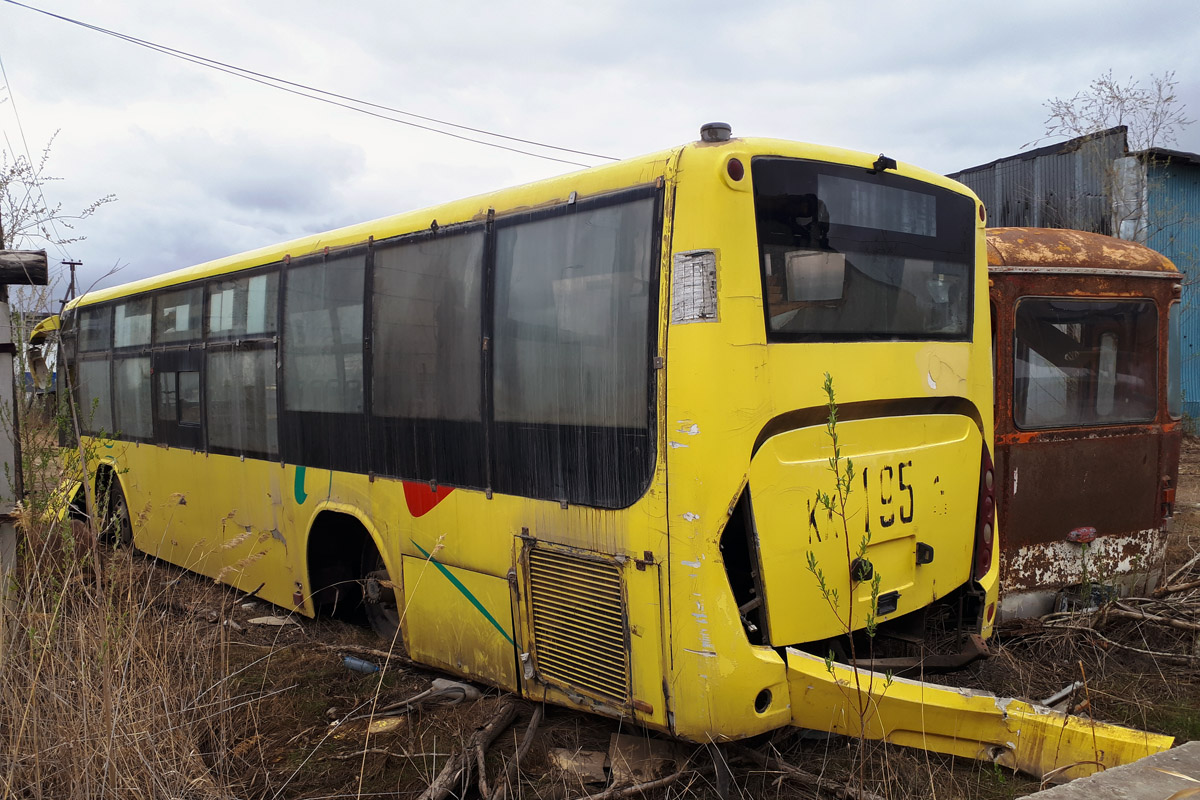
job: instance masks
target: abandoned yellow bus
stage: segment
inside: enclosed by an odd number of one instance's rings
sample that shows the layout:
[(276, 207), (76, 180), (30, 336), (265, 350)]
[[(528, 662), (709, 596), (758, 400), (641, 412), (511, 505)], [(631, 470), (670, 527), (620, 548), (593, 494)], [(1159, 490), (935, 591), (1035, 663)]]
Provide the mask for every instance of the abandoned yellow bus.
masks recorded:
[[(986, 636), (993, 625), (997, 583), (992, 466), (993, 404), (983, 207), (967, 189), (945, 178), (890, 159), (786, 141), (731, 138), (728, 126), (712, 125), (694, 142), (679, 148), (253, 251), (88, 295), (69, 304), (63, 317), (65, 359), (97, 460), (95, 481), (114, 498), (105, 512), (137, 549), (250, 591), (305, 615), (363, 605), (376, 628), (397, 635), (414, 660), (536, 699), (624, 718), (692, 741), (727, 741), (794, 724), (838, 730), (837, 721), (813, 718), (840, 689), (823, 657), (854, 652), (849, 639), (879, 621), (879, 638), (910, 642), (928, 626)], [(835, 381), (841, 458), (854, 463), (844, 518), (821, 507), (818, 495), (834, 491), (823, 374)], [(978, 756), (982, 739), (1013, 750), (1013, 735), (966, 730), (939, 748)]]

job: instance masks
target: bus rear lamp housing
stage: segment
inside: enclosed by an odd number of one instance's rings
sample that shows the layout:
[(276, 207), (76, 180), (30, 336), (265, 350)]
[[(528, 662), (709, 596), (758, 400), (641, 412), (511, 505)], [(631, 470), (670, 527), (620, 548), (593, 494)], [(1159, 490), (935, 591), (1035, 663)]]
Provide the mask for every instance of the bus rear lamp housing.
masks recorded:
[(993, 464), (989, 450), (985, 445), (982, 449), (977, 524), (975, 540), (975, 553), (974, 576), (976, 580), (982, 579), (990, 569), (995, 545), (995, 486)]

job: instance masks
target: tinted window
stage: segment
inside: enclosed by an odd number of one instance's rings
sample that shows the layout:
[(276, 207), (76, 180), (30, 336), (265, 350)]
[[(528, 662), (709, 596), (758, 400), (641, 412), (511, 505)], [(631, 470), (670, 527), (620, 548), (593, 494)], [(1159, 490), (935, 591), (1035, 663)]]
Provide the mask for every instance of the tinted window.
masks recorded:
[(374, 350), (373, 413), (380, 416), (477, 421), (481, 419), (480, 331), (484, 233), (480, 232), (378, 248), (374, 258)]
[(125, 302), (115, 307), (114, 336), (114, 347), (145, 346), (150, 344), (151, 336), (151, 301), (149, 297)]
[(92, 432), (113, 432), (113, 423), (111, 408), (111, 392), (109, 362), (106, 358), (78, 361), (78, 386), (80, 425), (85, 430)]
[(328, 262), (288, 269), (286, 286), (284, 348), (285, 404), (288, 410), (347, 413), (362, 413), (364, 400), (363, 375), (363, 306), (365, 257), (359, 256), (331, 258)]
[(966, 339), (971, 325), (975, 217), (973, 201), (963, 195), (885, 171), (873, 174), (861, 169), (783, 158), (755, 158), (752, 162), (759, 255), (766, 296), (768, 330), (773, 339), (850, 340), (891, 338), (910, 339)]
[(114, 388), (116, 417), (115, 424), (116, 430), (122, 437), (150, 439), (153, 434), (151, 411), (151, 381), (150, 360), (147, 356), (135, 358), (119, 358), (114, 361)]
[(201, 425), (201, 410), (200, 373), (196, 371), (181, 371), (176, 374), (178, 398), (177, 400), (178, 420), (180, 424)]
[(1017, 426), (1027, 429), (1111, 424), (1152, 420), (1156, 414), (1157, 314), (1151, 301), (1084, 301), (1057, 299), (1022, 299), (1017, 306), (1014, 357), (1013, 414)]
[(112, 337), (111, 318), (112, 310), (110, 306), (101, 308), (86, 308), (79, 312), (79, 325), (78, 350), (85, 351), (107, 350), (111, 345)]
[(506, 422), (637, 428), (647, 425), (648, 347), (651, 263), (654, 250), (655, 200), (648, 198), (628, 203), (581, 211), (500, 229), (497, 234), (494, 391), (496, 420)]
[(157, 375), (158, 379), (158, 403), (156, 413), (156, 418), (165, 422), (178, 422), (178, 396), (176, 375), (175, 371), (158, 371)]
[(278, 287), (278, 273), (269, 273), (233, 280), (223, 281), (209, 286), (208, 333), (216, 337), (242, 337), (274, 334), (277, 325)]
[(161, 295), (156, 299), (155, 342), (161, 344), (199, 339), (201, 335), (201, 315), (203, 292), (198, 286)]
[(211, 446), (246, 453), (274, 455), (278, 452), (275, 370), (275, 348), (258, 349), (209, 352), (207, 359), (206, 385), (207, 405), (208, 441)]

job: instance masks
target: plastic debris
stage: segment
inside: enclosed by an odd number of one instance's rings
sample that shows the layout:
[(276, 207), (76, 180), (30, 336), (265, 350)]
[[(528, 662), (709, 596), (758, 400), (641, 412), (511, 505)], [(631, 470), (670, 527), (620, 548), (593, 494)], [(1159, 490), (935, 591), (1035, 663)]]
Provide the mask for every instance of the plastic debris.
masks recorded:
[(344, 666), (348, 669), (359, 672), (369, 674), (375, 673), (380, 671), (380, 667), (376, 664), (353, 656), (345, 656), (343, 660)]
[(589, 751), (554, 748), (548, 752), (550, 763), (563, 775), (572, 777), (584, 784), (603, 784), (608, 782), (608, 776), (606, 770), (608, 759), (607, 754), (601, 751)]
[(280, 627), (286, 626), (291, 624), (300, 625), (296, 621), (287, 617), (277, 616), (267, 616), (255, 618), (248, 620), (248, 624), (256, 625)]

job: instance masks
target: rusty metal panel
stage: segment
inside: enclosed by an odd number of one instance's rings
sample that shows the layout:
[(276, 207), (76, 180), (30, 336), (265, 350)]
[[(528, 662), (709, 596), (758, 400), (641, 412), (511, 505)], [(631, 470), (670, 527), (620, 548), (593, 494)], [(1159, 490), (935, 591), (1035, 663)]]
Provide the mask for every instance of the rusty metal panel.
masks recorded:
[(1093, 437), (1053, 441), (1034, 441), (1006, 447), (1000, 508), (1005, 554), (1023, 545), (1065, 540), (1071, 530), (1085, 526), (1094, 526), (1100, 536), (1158, 528), (1159, 458), (1159, 436), (1152, 434), (1113, 436), (1098, 434)]
[(988, 228), (986, 235), (989, 270), (1003, 272), (1008, 268), (1052, 270), (1076, 270), (1080, 288), (1104, 291), (1104, 272), (1142, 273), (1148, 276), (1159, 273), (1179, 279), (1178, 271), (1173, 263), (1160, 253), (1141, 244), (1078, 230), (1014, 227)]
[[(1001, 540), (1002, 614), (1007, 617), (1047, 612), (1057, 590), (1086, 581), (1119, 585), (1124, 590), (1140, 591), (1158, 580), (1165, 543), (1161, 528), (1164, 501), (1177, 480), (1180, 429), (1167, 413), (1167, 310), (1182, 277), (1168, 260), (1142, 245), (1076, 231), (1015, 229), (989, 229), (990, 298), (995, 307), (996, 365), (996, 470), (1001, 486), (998, 500)], [(1145, 423), (1020, 430), (1013, 419), (1015, 310), (1022, 298), (1053, 298), (1153, 300), (1158, 312), (1155, 418)], [(1087, 545), (1068, 541), (1070, 531), (1089, 526), (1097, 528), (1098, 539)]]

